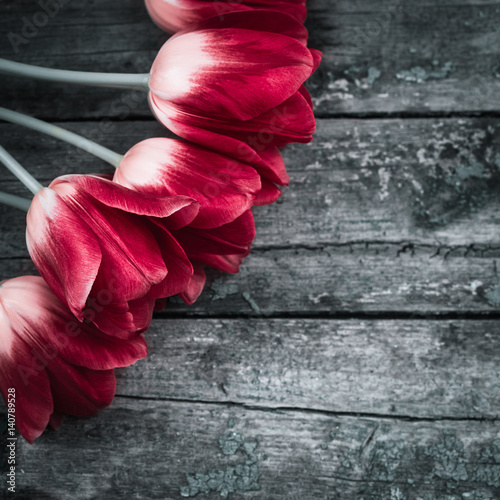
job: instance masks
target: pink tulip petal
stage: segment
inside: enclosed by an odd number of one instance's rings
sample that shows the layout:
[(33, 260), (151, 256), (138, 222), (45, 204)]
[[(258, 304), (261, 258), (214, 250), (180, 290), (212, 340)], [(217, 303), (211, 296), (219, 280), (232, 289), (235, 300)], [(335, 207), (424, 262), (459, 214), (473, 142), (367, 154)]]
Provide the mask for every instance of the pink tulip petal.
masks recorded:
[[(255, 6), (254, 9), (241, 12), (230, 12), (226, 10), (222, 15), (214, 15), (210, 18), (203, 19), (186, 27), (183, 31), (175, 35), (172, 38), (180, 36), (183, 34), (198, 31), (217, 29), (252, 30), (264, 33), (272, 33), (279, 34), (296, 39), (305, 45), (307, 41), (308, 35), (307, 29), (303, 25), (302, 20), (298, 20), (289, 14), (281, 12), (273, 12), (274, 6), (287, 2), (280, 2), (258, 1), (248, 2)], [(303, 2), (296, 2), (297, 5)]]
[[(159, 98), (181, 106), (187, 111), (192, 110), (217, 117), (250, 120), (272, 109), (291, 97), (311, 74), (314, 68), (314, 60), (309, 50), (298, 40), (282, 34), (244, 29), (221, 28), (202, 31), (182, 32), (171, 38), (160, 50), (152, 66), (149, 84), (151, 91)], [(288, 20), (293, 21), (289, 16), (279, 14)]]
[(313, 109), (313, 103), (310, 95), (305, 86), (301, 86), (301, 87), (299, 90), (299, 91), (302, 96), (306, 101), (310, 108)]
[(321, 62), (323, 54), (322, 52), (316, 49), (310, 49), (312, 55), (314, 60), (313, 72), (315, 72), (319, 66)]
[(53, 412), (53, 402), (50, 390), (50, 383), (46, 372), (35, 367), (32, 362), (33, 356), (30, 351), (30, 346), (19, 339), (10, 339), (6, 345), (4, 335), (10, 331), (10, 326), (6, 321), (6, 315), (2, 314), (2, 308), (0, 303), (0, 335), (2, 339), (0, 347), (0, 390), (5, 402), (8, 403), (8, 388), (15, 388), (15, 394), (16, 425), (19, 431), (30, 444), (43, 433)]
[(120, 339), (126, 339), (131, 342), (141, 338), (139, 334), (145, 332), (151, 323), (154, 306), (154, 299), (144, 298), (117, 304), (107, 304), (106, 307), (101, 309), (98, 304), (91, 306), (89, 305), (86, 310), (86, 316), (101, 330), (108, 336), (116, 337)]
[(155, 312), (160, 312), (164, 310), (167, 304), (167, 298), (164, 298), (160, 299), (156, 299), (154, 309)]
[(189, 228), (184, 228), (174, 233), (174, 236), (179, 242), (186, 252), (190, 260), (204, 264), (206, 263), (205, 257), (208, 255), (225, 255), (240, 254), (247, 255), (249, 251), (249, 247), (255, 236), (255, 229), (253, 216), (250, 210), (232, 222), (215, 229), (204, 230)]
[(206, 275), (202, 265), (193, 264), (194, 272), (192, 277), (189, 283), (183, 292), (179, 294), (180, 298), (189, 305), (191, 305), (195, 302), (202, 292), (206, 282)]
[(282, 193), (280, 189), (276, 185), (265, 179), (262, 179), (262, 188), (257, 196), (254, 201), (254, 206), (259, 206), (271, 204), (275, 202), (280, 197)]
[(193, 267), (186, 254), (184, 249), (169, 231), (163, 226), (161, 221), (151, 221), (157, 224), (155, 228), (151, 223), (151, 230), (159, 243), (163, 258), (168, 270), (168, 274), (162, 282), (152, 287), (147, 297), (154, 299), (176, 295), (184, 290), (188, 284), (193, 274)]
[(57, 411), (54, 411), (51, 416), (49, 421), (49, 425), (54, 429), (58, 429), (62, 424), (66, 416), (62, 413)]
[(91, 416), (110, 405), (114, 397), (116, 388), (114, 370), (98, 371), (80, 367), (78, 368), (68, 364), (54, 364), (48, 365), (47, 370), (54, 402), (54, 407), (59, 411), (70, 415), (81, 416)]
[[(93, 232), (81, 217), (78, 217), (54, 191), (48, 188), (44, 188), (34, 197), (27, 216), (27, 245), (31, 258), (53, 291), (60, 300), (67, 303), (74, 315), (83, 320), (81, 312), (97, 275), (101, 262), (101, 250)], [(79, 245), (75, 249), (74, 242), (75, 234), (78, 235)]]
[[(161, 28), (168, 32), (174, 33), (183, 29), (188, 28), (196, 22), (215, 16), (222, 23), (229, 13), (237, 11), (248, 12), (257, 9), (269, 9), (290, 14), (302, 23), (306, 17), (306, 8), (303, 0), (295, 1), (272, 1), (266, 0), (240, 1), (212, 1), (208, 2), (203, 0), (146, 0), (146, 7), (154, 22)], [(272, 18), (277, 12), (273, 12), (266, 16)]]
[(217, 227), (233, 220), (251, 207), (255, 196), (261, 187), (260, 177), (250, 166), (233, 159), (183, 141), (164, 138), (155, 138), (142, 141), (127, 152), (115, 174), (114, 181), (121, 185), (149, 195), (165, 197), (181, 194), (197, 200), (200, 204), (200, 210), (196, 218), (190, 225), (194, 227), (206, 228)]
[(199, 208), (197, 203), (193, 200), (185, 196), (167, 196), (163, 197), (137, 192), (117, 184), (108, 179), (99, 176), (91, 175), (68, 175), (59, 177), (49, 186), (55, 190), (57, 185), (65, 182), (80, 186), (89, 194), (94, 198), (109, 207), (117, 208), (126, 212), (141, 215), (153, 216), (161, 218), (174, 216), (179, 211), (183, 213), (184, 225), (188, 224), (196, 217)]
[(241, 264), (243, 263), (243, 258), (247, 256), (249, 251), (245, 254), (235, 255), (216, 255), (206, 254), (202, 256), (203, 263), (207, 266), (228, 273), (235, 274), (239, 272)]
[[(245, 143), (245, 139), (253, 139), (249, 132), (241, 132), (241, 138), (236, 139), (230, 136), (232, 131), (220, 129), (209, 130), (204, 127), (205, 123), (197, 117), (180, 113), (163, 101), (156, 99), (154, 95), (150, 93), (150, 105), (157, 119), (180, 137), (221, 153), (235, 158), (254, 167), (262, 177), (281, 185), (287, 185), (289, 181), (281, 155), (276, 147), (257, 143), (252, 146)], [(192, 125), (188, 122), (198, 123), (202, 126)], [(217, 125), (224, 127), (223, 123)]]

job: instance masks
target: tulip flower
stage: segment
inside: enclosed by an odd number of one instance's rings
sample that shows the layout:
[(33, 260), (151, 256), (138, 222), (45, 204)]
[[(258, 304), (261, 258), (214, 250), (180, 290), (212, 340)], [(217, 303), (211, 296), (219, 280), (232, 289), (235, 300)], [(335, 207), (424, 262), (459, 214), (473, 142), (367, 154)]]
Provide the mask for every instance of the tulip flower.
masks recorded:
[(230, 223), (211, 229), (201, 229), (188, 225), (178, 230), (173, 230), (172, 234), (185, 251), (194, 268), (194, 272), (189, 284), (180, 296), (186, 303), (191, 304), (197, 299), (203, 288), (206, 278), (203, 266), (208, 266), (224, 272), (235, 274), (239, 272), (239, 268), (243, 260), (250, 252), (250, 246), (255, 236), (255, 226), (252, 211), (248, 209), (245, 213)]
[(287, 185), (289, 180), (278, 148), (292, 142), (309, 143), (315, 128), (311, 99), (303, 84), (319, 66), (321, 52), (306, 47), (307, 31), (300, 22), (285, 13), (260, 10), (233, 12), (224, 15), (222, 20), (217, 16), (194, 24), (170, 38), (161, 49), (153, 64), (150, 74), (131, 75), (76, 72), (35, 67), (0, 59), (0, 73), (18, 75), (60, 82), (148, 90), (151, 108), (158, 119), (180, 137), (253, 166), (262, 177), (263, 192), (271, 203), (274, 185)]
[(66, 304), (80, 322), (87, 318), (108, 334), (125, 338), (142, 332), (149, 326), (155, 300), (182, 292), (192, 276), (193, 269), (183, 250), (167, 228), (179, 230), (197, 216), (199, 204), (190, 198), (183, 196), (160, 197), (143, 194), (120, 186), (103, 177), (97, 176), (69, 175), (60, 177), (35, 195), (27, 216), (27, 239), (28, 249), (34, 263), (57, 297)]
[(217, 15), (222, 22), (226, 14), (235, 11), (241, 11), (245, 12), (257, 9), (263, 9), (286, 13), (294, 17), (300, 22), (304, 22), (306, 15), (305, 0), (286, 0), (276, 1), (264, 0), (220, 1), (198, 0), (145, 0), (146, 6), (151, 17), (158, 26), (168, 32), (173, 33), (187, 28), (189, 25)]
[[(178, 235), (185, 241), (189, 259), (194, 266), (194, 273), (180, 296), (191, 305), (201, 292), (206, 278), (201, 263), (232, 273), (237, 273), (243, 257), (248, 255), (255, 233), (253, 218), (249, 209), (256, 200), (270, 193), (274, 197), (276, 193), (261, 188), (259, 176), (251, 167), (235, 160), (183, 141), (163, 138), (148, 139), (136, 145), (124, 157), (118, 154), (64, 129), (4, 108), (0, 108), (0, 118), (56, 137), (71, 143), (103, 159), (117, 168), (113, 182), (146, 195), (162, 198), (177, 194), (188, 196), (201, 203), (198, 215), (181, 230), (171, 224), (170, 219), (164, 219), (162, 223), (156, 222), (159, 226)], [(7, 195), (5, 202), (9, 203), (9, 195), (0, 192), (0, 200)], [(205, 253), (203, 258), (197, 255), (202, 247)], [(24, 207), (22, 199), (16, 206)], [(38, 192), (41, 186), (33, 190)]]
[[(190, 223), (190, 227), (206, 228), (215, 228), (233, 221), (249, 209), (262, 197), (266, 198), (268, 194), (260, 194), (262, 190), (260, 177), (253, 168), (244, 163), (187, 142), (174, 139), (160, 138), (153, 138), (142, 141), (131, 148), (120, 161), (113, 178), (114, 182), (143, 193), (158, 196), (184, 195), (192, 198), (200, 203), (200, 209), (195, 219)], [(280, 194), (276, 187), (277, 192), (273, 190), (272, 197)]]
[(146, 344), (141, 335), (129, 340), (123, 340), (101, 333), (92, 323), (80, 323), (57, 298), (41, 277), (25, 276), (0, 282), (0, 391), (5, 401), (15, 401), (15, 419), (18, 430), (30, 444), (50, 425), (58, 428), (64, 415), (89, 416), (110, 405), (115, 393), (115, 383), (114, 368), (128, 366), (147, 355)]
[(179, 229), (171, 227), (167, 219), (164, 224), (183, 249), (194, 268), (194, 273), (180, 297), (189, 304), (193, 303), (202, 291), (206, 280), (203, 264), (225, 272), (237, 273), (244, 257), (249, 254), (251, 244), (255, 236), (255, 227), (251, 210), (253, 195), (261, 186), (259, 177), (255, 170), (242, 163), (185, 142), (171, 139), (157, 138), (143, 141), (132, 148), (121, 161), (112, 180), (116, 183), (145, 194), (163, 197), (176, 193), (189, 196), (200, 203), (199, 213), (193, 221)]
[(292, 142), (309, 142), (315, 129), (315, 121), (310, 98), (303, 84), (317, 68), (320, 60), (320, 53), (305, 46), (307, 32), (301, 24), (286, 14), (253, 11), (227, 14), (222, 21), (215, 17), (198, 23), (171, 37), (160, 50), (153, 64), (149, 81), (151, 107), (159, 121), (182, 138), (241, 160), (254, 166), (265, 180), (280, 185), (287, 185), (289, 180), (277, 148)]

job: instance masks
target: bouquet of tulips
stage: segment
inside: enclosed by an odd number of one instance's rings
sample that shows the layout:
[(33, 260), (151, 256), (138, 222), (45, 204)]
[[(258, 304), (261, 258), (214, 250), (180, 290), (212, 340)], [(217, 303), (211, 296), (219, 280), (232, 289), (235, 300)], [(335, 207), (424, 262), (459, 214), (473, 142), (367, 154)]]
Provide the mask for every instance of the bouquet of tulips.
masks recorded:
[(279, 148), (292, 142), (311, 142), (315, 126), (311, 99), (303, 84), (318, 67), (322, 53), (307, 47), (307, 31), (303, 25), (306, 11), (304, 0), (267, 1), (145, 0), (152, 19), (161, 27), (174, 34), (160, 50), (148, 75), (87, 73), (37, 67), (0, 59), (0, 73), (61, 82), (143, 90), (157, 119), (179, 138), (150, 138), (121, 155), (61, 128), (1, 107), (0, 118), (63, 139), (112, 164), (115, 174), (67, 175), (56, 178), (48, 187), (43, 187), (0, 145), (0, 160), (35, 194), (32, 201), (0, 192), (0, 201), (27, 211), (27, 248), (41, 276), (26, 276), (0, 282), (0, 390), (5, 401), (16, 392), (16, 427), (30, 444), (50, 425), (58, 428), (65, 415), (88, 416), (109, 405), (115, 394), (114, 368), (131, 365), (148, 354), (143, 334), (152, 320), (153, 311), (163, 309), (167, 297), (177, 295), (191, 305), (204, 289), (206, 266), (235, 274), (248, 254), (255, 232), (251, 207), (275, 202), (289, 181)]

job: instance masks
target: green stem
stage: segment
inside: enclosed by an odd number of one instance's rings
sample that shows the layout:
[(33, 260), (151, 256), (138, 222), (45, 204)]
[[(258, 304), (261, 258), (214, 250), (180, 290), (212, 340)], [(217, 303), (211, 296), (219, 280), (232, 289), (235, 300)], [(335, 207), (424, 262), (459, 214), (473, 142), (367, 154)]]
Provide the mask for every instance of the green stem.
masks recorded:
[(98, 157), (107, 162), (116, 168), (118, 167), (123, 156), (81, 136), (57, 126), (53, 125), (20, 113), (0, 107), (0, 119), (32, 129), (64, 141), (88, 152), (93, 155)]
[(4, 164), (34, 195), (44, 187), (33, 177), (0, 145), (0, 162)]
[(31, 204), (31, 200), (3, 192), (0, 192), (0, 203), (22, 210), (27, 212)]
[(149, 74), (130, 74), (108, 73), (100, 73), (62, 70), (40, 67), (16, 62), (0, 58), (0, 73), (8, 75), (25, 77), (48, 81), (75, 84), (106, 87), (128, 89), (149, 91), (148, 82), (149, 78)]

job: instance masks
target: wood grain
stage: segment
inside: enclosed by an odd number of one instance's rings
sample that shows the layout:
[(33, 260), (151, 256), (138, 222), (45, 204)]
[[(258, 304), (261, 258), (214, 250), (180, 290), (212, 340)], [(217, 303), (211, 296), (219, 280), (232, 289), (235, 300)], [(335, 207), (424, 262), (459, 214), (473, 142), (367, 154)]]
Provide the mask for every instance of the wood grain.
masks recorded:
[(500, 10), (498, 1), (487, 2), (456, 0), (438, 0), (430, 2), (413, 2), (406, 0), (312, 0), (308, 2), (309, 16), (307, 24), (311, 31), (310, 45), (324, 51), (323, 63), (309, 84), (319, 116), (326, 116), (345, 114), (382, 114), (427, 115), (435, 113), (472, 113), (499, 110), (495, 97), (500, 90), (499, 50), (500, 44)]
[[(188, 306), (176, 297), (170, 299), (164, 315), (211, 316), (325, 316), (370, 314), (374, 315), (387, 314), (423, 315), (497, 313), (500, 309), (500, 280), (497, 269), (500, 253), (498, 249), (456, 249), (417, 247), (381, 244), (358, 244), (354, 245), (325, 247), (320, 249), (284, 249), (256, 250), (248, 257), (236, 276), (214, 271), (210, 272), (207, 287), (194, 305)], [(0, 259), (0, 276), (4, 279), (26, 274), (38, 274), (30, 260), (24, 259)]]
[(282, 500), (328, 500), (353, 499), (388, 500), (498, 498), (500, 494), (500, 447), (497, 424), (489, 422), (421, 421), (415, 422), (393, 419), (356, 418), (297, 411), (257, 411), (234, 406), (178, 403), (117, 398), (111, 408), (90, 419), (69, 419), (58, 432), (48, 431), (33, 447), (19, 441), (19, 462), (24, 473), (18, 478), (19, 497), (41, 500), (72, 500), (137, 498), (171, 500), (191, 497), (213, 499), (220, 498)]
[(500, 347), (497, 321), (301, 320), (290, 319), (260, 320), (157, 320), (148, 332), (149, 357), (121, 372), (119, 394), (127, 396), (215, 402), (231, 402), (270, 408), (297, 408), (355, 414), (372, 414), (413, 418), (498, 419), (500, 414), (500, 375), (496, 369)]
[[(500, 245), (500, 199), (500, 119), (471, 119), (319, 120), (315, 141), (309, 145), (289, 145), (283, 152), (292, 181), (279, 203), (255, 209), (257, 232), (255, 247), (306, 245), (313, 246), (359, 242), (388, 242), (422, 244), (440, 246)], [(68, 173), (112, 172), (112, 168), (87, 154), (53, 139), (10, 125), (0, 125), (3, 145), (42, 182), (47, 185), (55, 176)], [(145, 138), (164, 134), (162, 128), (153, 121), (111, 122), (94, 123), (66, 123), (66, 127), (121, 153)], [(2, 235), (9, 248), (0, 247), (0, 255), (16, 257), (26, 256), (22, 215), (11, 209), (1, 208), (1, 217), (4, 222), (12, 218), (12, 224), (7, 224)], [(0, 180), (3, 190), (29, 197), (28, 192), (4, 169), (0, 169)]]
[[(308, 2), (309, 14), (307, 25), (310, 31), (310, 45), (324, 52), (323, 63), (309, 84), (319, 116), (354, 114), (411, 114), (500, 112), (497, 96), (500, 92), (500, 73), (498, 56), (500, 11), (498, 2), (482, 2), (458, 0), (417, 3), (404, 0), (312, 0)], [(79, 70), (121, 72), (147, 72), (158, 50), (168, 37), (152, 24), (142, 2), (123, 0), (117, 10), (113, 0), (65, 2), (56, 15), (47, 18), (45, 24), (40, 16), (43, 12), (38, 3), (33, 1), (4, 0), (0, 5), (0, 56), (41, 65)], [(28, 83), (11, 78), (3, 82), (5, 91), (3, 102), (47, 118), (68, 119), (128, 115), (132, 117), (149, 116), (146, 101), (120, 91), (73, 88), (46, 83)]]

